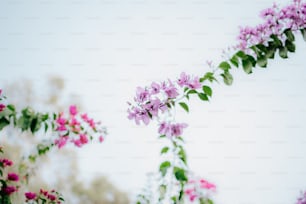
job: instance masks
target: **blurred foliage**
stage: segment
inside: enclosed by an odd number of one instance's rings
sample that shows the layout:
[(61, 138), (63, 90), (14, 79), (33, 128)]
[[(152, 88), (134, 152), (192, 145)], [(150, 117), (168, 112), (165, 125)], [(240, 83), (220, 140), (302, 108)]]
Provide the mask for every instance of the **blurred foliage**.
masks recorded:
[[(51, 151), (37, 160), (35, 165), (26, 159), (20, 159), (25, 155), (29, 155), (39, 141), (43, 140), (43, 134), (39, 137), (32, 137), (30, 133), (18, 131), (8, 127), (7, 131), (2, 131), (0, 137), (1, 141), (1, 145), (5, 150), (5, 157), (9, 158), (15, 162), (14, 169), (10, 169), (10, 171), (20, 172), (31, 179), (24, 178), (24, 182), (28, 182), (28, 189), (20, 189), (21, 192), (28, 191), (33, 191), (37, 192), (40, 188), (49, 189), (55, 189), (63, 194), (65, 199), (66, 203), (81, 204), (126, 204), (130, 202), (127, 194), (120, 190), (109, 181), (109, 179), (102, 175), (93, 177), (91, 181), (85, 181), (80, 178), (79, 174), (77, 153), (71, 149), (62, 149), (59, 151)], [(33, 107), (43, 107), (44, 110), (60, 111), (72, 101), (80, 106), (79, 100), (71, 95), (65, 98), (68, 102), (63, 102), (63, 95), (65, 87), (65, 82), (63, 78), (54, 76), (48, 78), (46, 85), (40, 85), (38, 90), (30, 80), (25, 79), (2, 87), (10, 102), (16, 104), (16, 108), (20, 109), (30, 105)], [(13, 203), (22, 203), (23, 198), (23, 192), (13, 197)]]

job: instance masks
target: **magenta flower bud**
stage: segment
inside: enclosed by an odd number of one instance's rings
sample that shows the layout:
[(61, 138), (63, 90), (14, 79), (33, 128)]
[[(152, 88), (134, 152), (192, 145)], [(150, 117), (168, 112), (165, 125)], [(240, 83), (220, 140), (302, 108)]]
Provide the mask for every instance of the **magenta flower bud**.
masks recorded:
[(32, 192), (26, 192), (25, 195), (26, 199), (29, 200), (35, 200), (36, 198), (36, 193)]
[(19, 180), (19, 176), (15, 173), (8, 173), (7, 179), (11, 181), (18, 181)]

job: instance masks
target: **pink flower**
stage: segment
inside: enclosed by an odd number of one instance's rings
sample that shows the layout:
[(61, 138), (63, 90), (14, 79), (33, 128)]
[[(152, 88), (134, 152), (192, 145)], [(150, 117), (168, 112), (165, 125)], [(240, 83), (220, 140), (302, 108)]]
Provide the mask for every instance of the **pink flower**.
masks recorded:
[(64, 114), (60, 113), (59, 117), (56, 119), (57, 124), (60, 125), (65, 125), (67, 121), (66, 119), (61, 116)]
[(81, 114), (81, 118), (86, 122), (89, 120), (88, 116), (85, 112), (84, 114)]
[(4, 110), (6, 106), (4, 104), (0, 104), (0, 112), (2, 112)]
[(195, 190), (192, 188), (188, 189), (186, 189), (185, 192), (185, 194), (189, 195), (193, 193)]
[(36, 193), (32, 192), (26, 192), (25, 195), (26, 199), (29, 200), (35, 200), (36, 198)]
[(14, 163), (10, 160), (6, 159), (0, 159), (1, 164), (2, 163), (4, 167), (8, 166), (12, 166), (13, 164)]
[(67, 129), (65, 125), (60, 125), (59, 128), (58, 126), (56, 130), (59, 131), (66, 131)]
[(78, 147), (82, 147), (83, 144), (82, 143), (80, 139), (76, 140), (73, 140), (74, 145)]
[(48, 196), (47, 196), (49, 200), (54, 201), (56, 200), (56, 196), (52, 194), (48, 194)]
[(88, 143), (88, 139), (87, 135), (83, 134), (78, 135), (81, 137), (79, 139), (82, 144), (84, 144)]
[(57, 147), (60, 148), (61, 148), (66, 145), (66, 144), (68, 140), (68, 136), (60, 136), (58, 140), (57, 138), (55, 141), (55, 145), (59, 146)]
[(8, 173), (7, 179), (11, 181), (18, 181), (19, 180), (19, 176), (15, 173)]
[(17, 188), (14, 186), (7, 186), (2, 189), (5, 194), (9, 195), (17, 191)]
[(217, 189), (216, 188), (215, 184), (213, 184), (203, 179), (200, 180), (200, 184), (201, 186), (199, 187), (206, 189), (213, 190)]
[(99, 138), (99, 142), (102, 143), (104, 141), (104, 137), (101, 135)]
[(193, 194), (189, 195), (189, 198), (192, 203), (197, 197), (197, 195), (196, 194)]
[(95, 129), (95, 123), (93, 119), (90, 119), (87, 121), (90, 127), (94, 129)]
[(80, 123), (76, 118), (72, 118), (69, 124), (71, 126), (76, 126), (80, 125)]
[(48, 191), (46, 190), (40, 189), (40, 194), (45, 195), (43, 196), (47, 196), (48, 195)]
[(77, 107), (75, 105), (71, 105), (69, 108), (70, 115), (75, 116), (76, 115), (78, 111), (77, 112)]

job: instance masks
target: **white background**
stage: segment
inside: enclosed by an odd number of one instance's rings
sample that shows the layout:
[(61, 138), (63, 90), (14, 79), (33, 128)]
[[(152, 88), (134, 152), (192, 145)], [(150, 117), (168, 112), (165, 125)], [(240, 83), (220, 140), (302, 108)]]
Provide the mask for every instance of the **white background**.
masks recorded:
[[(80, 151), (79, 157), (82, 173), (81, 178), (89, 179), (95, 174), (105, 174), (122, 189), (133, 195), (144, 185), (146, 173), (157, 170), (159, 159), (159, 150), (163, 144), (158, 143), (155, 123), (145, 127), (139, 127), (126, 118), (127, 101), (133, 98), (136, 87), (148, 85), (155, 80), (175, 79), (182, 71), (201, 75), (207, 71), (206, 60), (220, 61), (222, 49), (235, 44), (239, 25), (254, 25), (260, 21), (258, 15), (261, 10), (272, 5), (270, 1), (220, 0), (211, 1), (207, 0), (86, 0), (24, 0), (0, 0), (0, 86), (8, 84), (15, 80), (30, 78), (39, 90), (48, 75), (60, 75), (66, 80), (68, 94), (73, 93), (82, 98), (84, 109), (107, 125), (110, 133), (104, 144), (87, 146)], [(192, 99), (190, 114), (180, 113), (178, 121), (190, 123), (184, 134), (190, 167), (194, 172), (215, 183), (218, 189), (216, 204), (283, 204), (294, 203), (301, 189), (306, 189), (306, 127), (305, 123), (306, 81), (305, 59), (306, 45), (299, 35), (297, 42), (297, 53), (293, 54), (286, 60), (278, 58), (266, 69), (257, 68), (252, 75), (245, 75), (242, 70), (234, 70), (234, 85), (229, 87), (221, 84), (214, 85), (214, 95), (210, 103), (203, 103), (196, 99)], [(279, 1), (282, 6), (288, 1)]]

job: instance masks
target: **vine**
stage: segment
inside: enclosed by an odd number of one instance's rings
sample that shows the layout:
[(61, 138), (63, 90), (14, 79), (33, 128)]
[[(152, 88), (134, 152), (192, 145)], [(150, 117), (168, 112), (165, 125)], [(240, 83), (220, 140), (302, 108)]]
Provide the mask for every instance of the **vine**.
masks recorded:
[[(171, 174), (181, 186), (176, 190), (176, 194), (171, 197), (172, 203), (184, 203), (183, 195), (184, 189), (189, 180), (188, 173), (189, 172), (186, 155), (183, 145), (183, 141), (182, 137), (183, 131), (188, 125), (184, 123), (177, 123), (175, 117), (175, 111), (178, 106), (189, 112), (188, 102), (192, 95), (197, 95), (200, 100), (205, 101), (209, 101), (213, 93), (210, 84), (222, 80), (227, 85), (231, 85), (234, 81), (230, 70), (234, 67), (238, 68), (242, 67), (245, 73), (251, 74), (256, 66), (263, 68), (267, 67), (269, 59), (274, 59), (277, 53), (280, 57), (284, 59), (288, 58), (288, 53), (295, 53), (295, 35), (301, 33), (303, 39), (306, 41), (306, 3), (299, 0), (294, 0), (293, 3), (282, 8), (275, 4), (270, 8), (263, 10), (260, 15), (264, 22), (254, 27), (249, 26), (240, 28), (240, 32), (237, 45), (229, 48), (224, 60), (215, 67), (208, 63), (212, 71), (206, 73), (201, 77), (189, 75), (183, 72), (178, 79), (160, 82), (154, 82), (149, 86), (143, 87), (137, 87), (136, 94), (133, 101), (129, 103), (128, 114), (128, 118), (135, 121), (137, 125), (143, 124), (148, 125), (150, 121), (156, 120), (159, 126), (158, 131), (162, 138), (167, 137), (172, 143), (172, 147), (163, 147), (161, 153), (166, 153), (171, 149), (171, 154), (180, 161), (179, 167), (176, 162), (164, 161), (160, 164), (159, 170), (162, 181), (167, 174)], [(197, 199), (200, 204), (207, 203), (213, 203), (210, 198), (206, 198), (206, 202), (201, 199)], [(161, 195), (164, 195), (168, 185), (162, 184), (163, 190)], [(185, 192), (186, 195), (191, 195), (189, 191)], [(167, 183), (172, 187), (171, 181)], [(195, 201), (196, 199), (190, 199), (190, 201)]]

